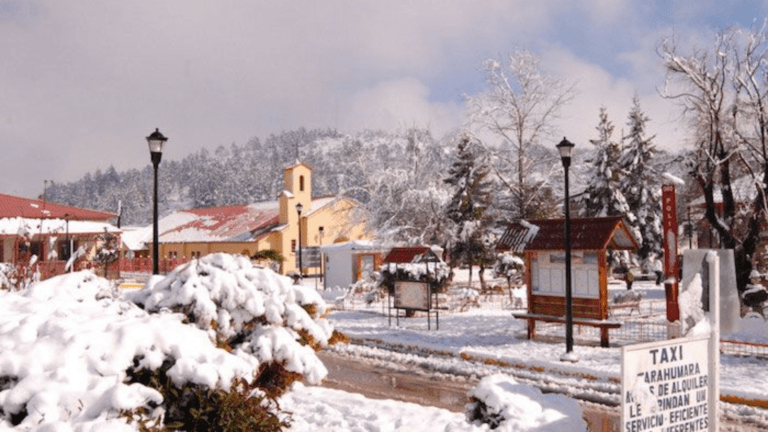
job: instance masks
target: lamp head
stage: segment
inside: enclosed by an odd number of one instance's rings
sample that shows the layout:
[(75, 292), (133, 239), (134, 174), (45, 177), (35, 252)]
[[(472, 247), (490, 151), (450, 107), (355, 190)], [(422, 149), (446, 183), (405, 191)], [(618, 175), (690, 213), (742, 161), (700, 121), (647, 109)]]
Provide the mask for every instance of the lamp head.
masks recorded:
[(150, 153), (154, 155), (155, 154), (162, 154), (163, 147), (164, 143), (169, 139), (160, 133), (158, 127), (157, 129), (146, 138), (149, 146)]
[(303, 209), (303, 205), (301, 203), (297, 203), (296, 205), (296, 209), (299, 215), (301, 214)]
[(558, 144), (556, 146), (560, 154), (564, 167), (568, 167), (570, 165), (572, 153), (572, 150), (575, 145), (564, 137), (562, 141)]

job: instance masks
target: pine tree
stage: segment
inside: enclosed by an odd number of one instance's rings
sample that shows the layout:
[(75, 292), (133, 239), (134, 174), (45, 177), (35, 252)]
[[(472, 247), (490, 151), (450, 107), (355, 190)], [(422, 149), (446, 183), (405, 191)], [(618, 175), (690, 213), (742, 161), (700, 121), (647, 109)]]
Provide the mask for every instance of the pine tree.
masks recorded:
[[(620, 164), (621, 158), (621, 148), (612, 138), (614, 127), (610, 121), (605, 107), (601, 107), (599, 112), (598, 137), (590, 141), (596, 148), (595, 156), (586, 162), (590, 164), (589, 172), (590, 184), (578, 200), (581, 206), (579, 214), (585, 217), (623, 216), (632, 219), (628, 203), (620, 188), (623, 174)], [(609, 266), (614, 267), (626, 263), (626, 255), (612, 250), (607, 256)]]
[(491, 221), (487, 214), (492, 202), (491, 187), (492, 183), (487, 179), (490, 169), (486, 155), (480, 153), (481, 147), (471, 139), (467, 133), (460, 137), (458, 144), (456, 159), (448, 170), (448, 177), (443, 181), (454, 187), (454, 193), (446, 208), (446, 215), (456, 225), (451, 250), (453, 258), (459, 258), (469, 265), (471, 284), (472, 266), (476, 263), (480, 263), (482, 268), (486, 256), (489, 252), (488, 229)]
[(585, 217), (626, 216), (629, 212), (630, 208), (626, 199), (619, 187), (622, 180), (623, 174), (620, 164), (621, 158), (621, 148), (611, 137), (615, 126), (609, 121), (606, 107), (601, 107), (599, 113), (598, 138), (590, 141), (596, 148), (595, 156), (587, 161), (590, 165), (589, 172), (590, 184), (578, 200), (581, 206), (579, 214)]
[(629, 134), (623, 138), (624, 143), (624, 151), (621, 161), (621, 166), (625, 173), (620, 189), (626, 198), (631, 212), (635, 217), (630, 219), (630, 224), (641, 242), (640, 248), (637, 254), (641, 261), (660, 256), (663, 248), (663, 242), (660, 198), (658, 194), (659, 184), (659, 173), (653, 168), (653, 162), (656, 152), (655, 146), (652, 142), (655, 136), (647, 137), (645, 129), (649, 118), (642, 112), (638, 97), (634, 96), (628, 120)]

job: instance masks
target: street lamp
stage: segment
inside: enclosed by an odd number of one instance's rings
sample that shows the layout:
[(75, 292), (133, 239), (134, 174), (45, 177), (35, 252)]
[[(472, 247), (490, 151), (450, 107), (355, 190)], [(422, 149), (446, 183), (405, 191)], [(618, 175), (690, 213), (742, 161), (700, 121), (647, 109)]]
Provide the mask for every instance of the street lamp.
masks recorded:
[(296, 203), (296, 208), (298, 215), (298, 238), (299, 260), (299, 275), (300, 279), (303, 275), (302, 270), (302, 241), (301, 218), (301, 214), (304, 206), (300, 203)]
[(162, 157), (163, 144), (169, 139), (160, 133), (158, 127), (157, 129), (146, 138), (148, 143), (151, 156), (151, 160), (154, 168), (154, 187), (153, 210), (153, 275), (159, 274), (159, 262), (158, 258), (159, 252), (158, 237), (158, 167)]
[(566, 317), (566, 353), (561, 357), (561, 361), (570, 361), (575, 362), (579, 360), (573, 353), (573, 311), (572, 292), (571, 269), (571, 228), (569, 202), (569, 169), (571, 162), (571, 154), (574, 144), (570, 142), (564, 137), (562, 141), (556, 146), (560, 154), (564, 169), (565, 197), (564, 209), (565, 215), (565, 261)]

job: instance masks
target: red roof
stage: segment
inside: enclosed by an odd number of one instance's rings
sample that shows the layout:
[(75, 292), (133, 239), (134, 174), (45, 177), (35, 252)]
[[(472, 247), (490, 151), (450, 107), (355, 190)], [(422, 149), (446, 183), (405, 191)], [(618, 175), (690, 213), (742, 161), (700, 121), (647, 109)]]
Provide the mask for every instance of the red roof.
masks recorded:
[(49, 218), (89, 221), (106, 221), (117, 217), (117, 214), (68, 206), (54, 203), (49, 201), (45, 201), (30, 199), (3, 194), (0, 194), (0, 218), (9, 218), (18, 217), (34, 219)]
[[(405, 263), (435, 261), (438, 257), (433, 253), (429, 247), (396, 247), (391, 249), (384, 259), (384, 263)], [(428, 258), (432, 258), (427, 260), (421, 258), (429, 251)]]
[[(193, 209), (182, 211), (197, 216), (197, 218), (182, 224), (175, 226), (161, 233), (161, 241), (166, 242), (193, 241), (248, 241), (253, 239), (253, 235), (259, 231), (276, 226), (279, 222), (279, 210), (276, 202), (274, 205), (248, 205), (206, 208)], [(185, 233), (191, 234), (187, 239)]]
[[(635, 250), (640, 246), (621, 216), (614, 217), (590, 218), (571, 218), (571, 250), (601, 250), (609, 248), (616, 250)], [(532, 221), (527, 224), (539, 228), (533, 237), (530, 226), (518, 223), (510, 224), (497, 245), (497, 250), (501, 251), (544, 250), (565, 250), (565, 219), (551, 219)]]

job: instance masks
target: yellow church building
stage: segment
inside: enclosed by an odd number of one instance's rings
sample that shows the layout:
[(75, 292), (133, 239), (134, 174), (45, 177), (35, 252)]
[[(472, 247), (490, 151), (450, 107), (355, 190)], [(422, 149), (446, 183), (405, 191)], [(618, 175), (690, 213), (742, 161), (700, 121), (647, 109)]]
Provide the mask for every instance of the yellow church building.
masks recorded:
[[(159, 220), (159, 254), (161, 259), (177, 262), (186, 261), (216, 252), (238, 253), (252, 257), (257, 251), (274, 250), (284, 258), (280, 271), (284, 274), (298, 271), (298, 254), (300, 248), (310, 249), (326, 244), (369, 239), (370, 235), (365, 228), (365, 220), (359, 203), (352, 199), (343, 197), (312, 198), (312, 168), (304, 163), (297, 163), (284, 169), (284, 188), (275, 201), (257, 203), (248, 205), (194, 209), (175, 212)], [(151, 240), (152, 230), (151, 226), (132, 233), (123, 233), (127, 244), (133, 242), (135, 250), (151, 250)], [(319, 274), (320, 268), (309, 268), (309, 263), (302, 262), (303, 269), (302, 274)]]

